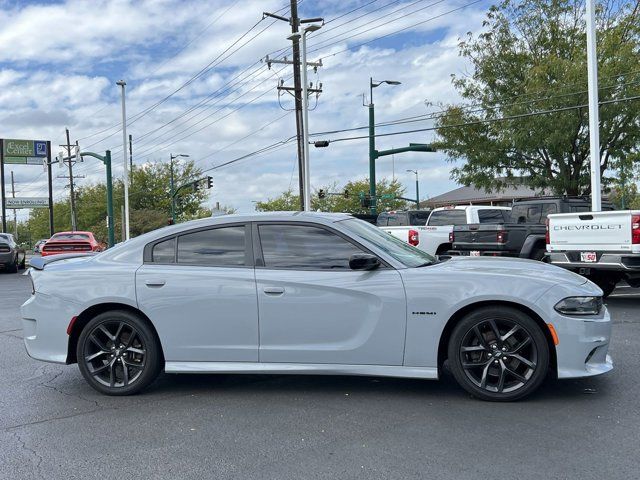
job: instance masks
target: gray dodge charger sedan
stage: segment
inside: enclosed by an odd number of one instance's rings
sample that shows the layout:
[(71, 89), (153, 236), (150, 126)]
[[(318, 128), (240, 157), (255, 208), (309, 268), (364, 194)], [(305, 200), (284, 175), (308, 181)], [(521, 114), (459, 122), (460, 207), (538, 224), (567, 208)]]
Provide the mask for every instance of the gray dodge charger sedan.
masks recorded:
[(503, 258), (455, 258), (442, 262), (371, 225), (345, 214), (286, 213), (231, 215), (173, 225), (133, 239), (97, 255), (44, 257), (32, 260), (33, 293), (22, 307), (24, 338), (29, 355), (40, 360), (65, 364), (77, 363), (87, 382), (96, 390), (109, 395), (134, 394), (150, 384), (161, 372), (315, 374), (365, 375), (437, 379), (446, 360), (458, 383), (478, 399), (505, 401), (519, 399), (534, 391), (549, 374), (564, 379), (597, 375), (613, 369), (607, 352), (612, 325), (599, 288), (579, 275), (540, 262)]

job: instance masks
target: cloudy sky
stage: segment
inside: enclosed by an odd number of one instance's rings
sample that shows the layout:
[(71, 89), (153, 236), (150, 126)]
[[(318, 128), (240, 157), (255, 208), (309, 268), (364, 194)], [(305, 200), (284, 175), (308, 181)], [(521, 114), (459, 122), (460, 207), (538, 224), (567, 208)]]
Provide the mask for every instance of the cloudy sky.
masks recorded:
[[(122, 141), (119, 78), (127, 81), (128, 132), (133, 136), (134, 163), (168, 160), (171, 153), (189, 154), (199, 167), (207, 170), (292, 137), (296, 133), (292, 99), (286, 93), (278, 100), (277, 83), (291, 84), (291, 67), (274, 64), (270, 70), (261, 59), (290, 56), (289, 24), (261, 16), (265, 10), (288, 16), (288, 0), (112, 0), (24, 1), (0, 0), (0, 138), (51, 139), (56, 154), (65, 139), (65, 126), (70, 129), (72, 143), (78, 140), (81, 148), (101, 152), (110, 148), (116, 161), (115, 174), (122, 175)], [(483, 0), (303, 0), (299, 3), (300, 17), (324, 17), (326, 24), (308, 37), (309, 60), (322, 60), (322, 67), (308, 76), (313, 85), (322, 84), (323, 94), (311, 98), (310, 129), (312, 133), (360, 127), (367, 124), (367, 110), (362, 104), (370, 77), (402, 81), (402, 86), (382, 86), (374, 91), (377, 123), (439, 111), (437, 104), (459, 101), (449, 75), (466, 73), (467, 66), (458, 54), (457, 41), (469, 31), (478, 32), (489, 3)], [(253, 210), (252, 202), (272, 197), (297, 184), (297, 160), (294, 140), (278, 147), (210, 171), (214, 181), (208, 205), (218, 202), (246, 211)], [(379, 160), (378, 177), (397, 177), (414, 194), (414, 176), (406, 169), (419, 169), (421, 197), (437, 195), (456, 186), (449, 178), (450, 165), (440, 153), (409, 153)], [(327, 148), (311, 150), (311, 184), (316, 187), (368, 176), (367, 140), (334, 142)], [(46, 196), (46, 173), (38, 166), (10, 166), (15, 173), (17, 196)], [(379, 150), (432, 141), (432, 132), (378, 138)], [(90, 160), (75, 167), (79, 185), (100, 182), (104, 174), (102, 165)], [(431, 121), (379, 128), (378, 133), (432, 127)], [(315, 137), (329, 140), (367, 134), (364, 129)], [(64, 179), (54, 179), (54, 196), (68, 195)]]

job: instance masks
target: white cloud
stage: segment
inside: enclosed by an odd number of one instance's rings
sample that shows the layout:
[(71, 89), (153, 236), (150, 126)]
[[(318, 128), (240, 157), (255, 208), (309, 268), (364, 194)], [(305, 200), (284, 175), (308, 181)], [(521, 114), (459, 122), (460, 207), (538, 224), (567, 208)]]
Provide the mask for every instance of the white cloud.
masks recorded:
[[(120, 95), (115, 80), (127, 79), (127, 110), (130, 116), (143, 110), (173, 91), (208, 64), (261, 17), (263, 11), (274, 11), (285, 5), (285, 1), (242, 0), (214, 24), (202, 31), (232, 1), (209, 2), (168, 0), (128, 1), (93, 1), (69, 0), (59, 4), (6, 8), (0, 14), (0, 44), (11, 46), (0, 51), (0, 120), (5, 138), (50, 138), (53, 144), (64, 143), (64, 128), (69, 126), (73, 140), (107, 129), (80, 142), (82, 146), (101, 151), (112, 147), (116, 174), (121, 173)], [(368, 91), (369, 78), (400, 80), (402, 86), (380, 86), (374, 93), (378, 122), (431, 112), (424, 101), (448, 103), (458, 100), (449, 75), (463, 71), (466, 65), (457, 50), (457, 38), (481, 26), (482, 9), (468, 10), (445, 16), (407, 31), (397, 43), (389, 36), (382, 48), (375, 43), (332, 56), (344, 49), (460, 6), (453, 0), (395, 22), (373, 22), (368, 25), (381, 27), (311, 55), (310, 60), (322, 55), (324, 66), (308, 79), (324, 84), (317, 108), (310, 113), (310, 131), (315, 132), (363, 126), (367, 124), (367, 109), (363, 107), (361, 94)], [(234, 85), (237, 91), (227, 96), (229, 80), (269, 52), (288, 46), (289, 25), (278, 21), (252, 42), (128, 128), (134, 139), (135, 161), (167, 160), (170, 152), (188, 153), (205, 169), (295, 135), (294, 115), (274, 121), (285, 113), (277, 103), (276, 83), (290, 76), (288, 67), (279, 77), (265, 67), (245, 84)], [(296, 150), (294, 142), (270, 154), (252, 157), (213, 172), (214, 186), (210, 202), (218, 201), (245, 211), (253, 209), (252, 200), (264, 200), (297, 185)], [(319, 186), (368, 176), (367, 140), (332, 143), (329, 148), (311, 150), (312, 185)], [(404, 170), (419, 168), (422, 194), (433, 196), (454, 187), (449, 177), (450, 167), (441, 153), (408, 153), (378, 160), (378, 177), (397, 175), (412, 195), (415, 178)], [(46, 194), (46, 178), (39, 167), (15, 167), (20, 194)], [(301, 15), (333, 17), (364, 3), (326, 0), (301, 4)], [(378, 148), (383, 149), (433, 140), (433, 132), (378, 138)], [(382, 11), (330, 32), (337, 24), (366, 12), (367, 8), (323, 27), (317, 34), (318, 42), (380, 16)], [(104, 175), (102, 165), (89, 160), (75, 169), (86, 176), (79, 184), (101, 181)], [(219, 93), (189, 114), (145, 138), (139, 139), (222, 88)], [(56, 196), (68, 196), (64, 180), (54, 180)], [(366, 134), (367, 130), (328, 135), (329, 139)], [(396, 129), (431, 127), (429, 122), (406, 124)], [(285, 109), (293, 105), (287, 94), (281, 98)], [(261, 127), (265, 128), (244, 140), (238, 140)], [(90, 145), (111, 133), (110, 137), (95, 146)], [(310, 34), (310, 50), (317, 43)], [(270, 22), (266, 19), (252, 34)], [(236, 112), (232, 111), (247, 102), (252, 102)], [(189, 41), (188, 47), (171, 59)]]

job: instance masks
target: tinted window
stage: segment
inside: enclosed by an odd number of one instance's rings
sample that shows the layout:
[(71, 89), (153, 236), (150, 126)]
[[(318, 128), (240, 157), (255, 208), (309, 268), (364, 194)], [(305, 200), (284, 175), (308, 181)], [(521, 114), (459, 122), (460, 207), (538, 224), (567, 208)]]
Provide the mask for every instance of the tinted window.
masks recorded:
[(379, 215), (378, 215), (376, 223), (377, 226), (387, 226), (387, 223), (388, 215), (384, 213)]
[(234, 226), (200, 231), (178, 236), (178, 263), (182, 263), (213, 266), (245, 266), (245, 226)]
[(422, 212), (413, 212), (409, 213), (410, 221), (409, 225), (426, 225), (426, 223), (429, 217), (430, 213), (430, 211), (426, 211)]
[(540, 222), (544, 222), (546, 220), (547, 216), (547, 215), (557, 213), (557, 207), (555, 203), (549, 203), (547, 204), (543, 204), (542, 209), (542, 213), (541, 217)]
[(296, 269), (305, 268), (335, 270), (349, 270), (349, 258), (356, 253), (362, 253), (361, 249), (337, 235), (322, 228), (298, 225), (260, 225), (259, 232), (265, 266)]
[(389, 214), (388, 217), (388, 221), (387, 225), (390, 226), (401, 226), (406, 224), (407, 223), (403, 221), (404, 219), (402, 214)]
[(159, 243), (154, 246), (152, 252), (152, 261), (160, 263), (175, 263), (175, 237), (170, 239), (166, 240)]
[(586, 212), (590, 211), (590, 207), (585, 205), (581, 205), (583, 206), (571, 206), (571, 212)]
[(497, 224), (501, 224), (508, 220), (508, 216), (509, 212), (507, 210), (491, 209), (483, 209), (478, 211), (479, 223)]
[(512, 208), (511, 215), (511, 221), (517, 223), (539, 223), (541, 216), (541, 205), (534, 205), (528, 204), (526, 205), (517, 205)]
[(466, 212), (463, 210), (458, 210), (452, 209), (450, 210), (445, 210), (435, 211), (430, 215), (428, 225), (431, 226), (462, 225), (466, 225)]
[(84, 234), (70, 233), (66, 233), (62, 234), (56, 234), (50, 239), (53, 240), (89, 240), (89, 235)]

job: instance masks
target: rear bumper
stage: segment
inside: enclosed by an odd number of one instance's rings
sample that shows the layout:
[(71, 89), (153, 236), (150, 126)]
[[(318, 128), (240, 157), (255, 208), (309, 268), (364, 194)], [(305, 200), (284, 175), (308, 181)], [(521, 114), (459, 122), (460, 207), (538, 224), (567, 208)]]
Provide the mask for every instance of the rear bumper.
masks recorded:
[(549, 323), (553, 324), (558, 336), (559, 342), (556, 348), (558, 378), (579, 378), (599, 375), (612, 370), (613, 364), (608, 352), (611, 333), (611, 322), (609, 314), (605, 306), (602, 316), (598, 318), (591, 318), (570, 317), (557, 314)]
[(575, 259), (580, 257), (580, 252), (552, 252), (547, 254), (550, 263), (568, 269), (577, 270), (585, 268), (603, 270), (634, 272), (640, 273), (640, 254), (618, 253), (602, 253), (596, 262), (586, 262), (576, 261)]
[(14, 260), (16, 256), (16, 252), (4, 252), (0, 253), (0, 266), (4, 266), (13, 263)]
[(66, 364), (69, 338), (66, 331), (72, 317), (78, 315), (78, 306), (70, 302), (51, 296), (40, 293), (35, 293), (21, 307), (24, 342), (28, 355), (34, 359), (56, 363)]

